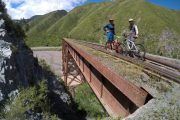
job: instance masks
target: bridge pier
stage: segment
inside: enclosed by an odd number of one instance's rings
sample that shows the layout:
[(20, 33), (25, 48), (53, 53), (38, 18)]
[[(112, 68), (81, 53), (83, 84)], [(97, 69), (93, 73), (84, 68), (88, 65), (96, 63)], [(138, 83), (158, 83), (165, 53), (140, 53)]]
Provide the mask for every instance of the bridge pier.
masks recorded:
[(64, 45), (63, 48), (65, 49), (62, 49), (62, 56), (63, 68), (62, 66), (63, 70), (63, 75), (62, 79), (64, 80), (65, 86), (69, 87), (73, 87), (73, 88), (78, 85), (84, 82), (84, 80), (85, 82), (84, 77), (76, 64), (72, 56), (69, 52), (67, 47), (69, 46), (62, 44)]

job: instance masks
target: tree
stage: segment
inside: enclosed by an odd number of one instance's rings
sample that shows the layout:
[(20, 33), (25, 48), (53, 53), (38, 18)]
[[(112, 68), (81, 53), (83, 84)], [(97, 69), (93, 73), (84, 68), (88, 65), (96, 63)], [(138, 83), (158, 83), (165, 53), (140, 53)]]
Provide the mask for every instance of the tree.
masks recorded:
[(0, 1), (0, 12), (2, 12), (1, 18), (2, 17), (5, 21), (5, 28), (9, 34), (10, 33), (13, 37), (14, 36), (21, 38), (24, 38), (25, 37), (25, 33), (19, 24), (14, 22), (7, 13), (7, 11), (5, 3), (1, 0)]
[(6, 11), (5, 5), (6, 6), (4, 2), (1, 0), (0, 1), (0, 12), (5, 13), (6, 13), (7, 9)]
[(28, 25), (30, 24), (26, 23), (25, 28), (26, 33), (28, 31), (29, 31), (30, 26)]

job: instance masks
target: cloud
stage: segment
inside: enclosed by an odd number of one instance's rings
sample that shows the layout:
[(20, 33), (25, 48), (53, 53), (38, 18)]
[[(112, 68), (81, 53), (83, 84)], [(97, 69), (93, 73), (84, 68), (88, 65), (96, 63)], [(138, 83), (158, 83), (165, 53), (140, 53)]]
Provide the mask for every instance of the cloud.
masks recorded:
[(35, 15), (42, 15), (52, 11), (58, 10), (62, 10), (63, 9), (69, 11), (73, 9), (73, 8), (86, 2), (88, 0), (3, 0), (6, 4), (6, 6), (8, 10), (9, 15), (14, 19), (27, 18), (29, 18)]

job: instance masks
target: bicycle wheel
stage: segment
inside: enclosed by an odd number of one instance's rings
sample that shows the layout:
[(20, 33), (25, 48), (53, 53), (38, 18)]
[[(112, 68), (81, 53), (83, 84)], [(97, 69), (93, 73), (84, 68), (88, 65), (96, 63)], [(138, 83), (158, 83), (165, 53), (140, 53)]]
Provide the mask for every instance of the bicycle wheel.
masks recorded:
[(122, 54), (126, 56), (127, 56), (128, 51), (127, 50), (126, 45), (123, 43), (121, 43), (118, 47), (117, 51), (118, 49), (118, 53)]
[(137, 48), (136, 52), (134, 52), (134, 55), (144, 61), (145, 60), (145, 56), (146, 52), (144, 46), (141, 44), (136, 44), (136, 48)]

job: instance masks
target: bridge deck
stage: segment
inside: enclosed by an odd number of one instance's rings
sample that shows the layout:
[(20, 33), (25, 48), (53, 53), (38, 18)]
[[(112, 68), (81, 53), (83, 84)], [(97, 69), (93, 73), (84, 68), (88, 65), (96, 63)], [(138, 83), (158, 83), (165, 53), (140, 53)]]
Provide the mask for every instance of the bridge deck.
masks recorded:
[(79, 68), (96, 95), (109, 113), (113, 116), (126, 116), (131, 113), (132, 113), (139, 107), (143, 105), (147, 102), (147, 98), (149, 95), (145, 90), (137, 86), (125, 79), (121, 76), (118, 74), (116, 70), (112, 70), (108, 65), (104, 64), (103, 63), (98, 57), (92, 54), (91, 55), (91, 50), (89, 51), (79, 44), (74, 43), (76, 42), (66, 39), (65, 40), (63, 44), (63, 50), (64, 72), (65, 77), (64, 77), (66, 80), (68, 73), (68, 61), (71, 57), (70, 56), (74, 59), (76, 63)]
[(152, 96), (156, 97), (157, 96), (166, 90), (170, 88), (172, 84), (177, 84), (172, 81), (171, 82), (171, 84), (169, 84), (170, 81), (165, 81), (161, 76), (153, 75), (155, 74), (150, 71), (146, 70), (143, 69), (143, 66), (138, 66), (129, 62), (125, 61), (121, 59), (105, 53), (91, 48), (84, 45), (80, 43), (73, 42), (73, 44), (74, 44), (85, 51), (89, 54), (91, 55), (106, 66), (111, 70), (117, 74), (121, 76), (126, 80), (136, 85), (137, 86), (142, 88), (149, 92)]
[[(75, 62), (89, 84), (98, 98), (101, 102), (107, 111), (111, 116), (119, 116), (119, 115), (124, 117), (136, 111), (140, 107), (147, 103), (153, 97), (157, 98), (167, 92), (172, 90), (174, 87), (180, 85), (176, 82), (163, 77), (156, 72), (145, 67), (144, 64), (141, 64), (142, 61), (136, 59), (130, 58), (126, 61), (126, 60), (109, 53), (101, 47), (104, 50), (100, 50), (88, 45), (78, 41), (70, 39), (64, 39), (63, 48), (64, 61), (68, 61), (69, 57), (74, 59)], [(136, 61), (137, 65), (130, 61)], [(67, 62), (64, 63), (67, 64)]]
[(77, 46), (87, 52), (95, 58), (106, 66), (111, 70), (117, 74), (121, 76), (126, 80), (132, 82), (138, 86), (140, 87), (142, 86), (138, 83), (141, 83), (143, 81), (148, 81), (146, 80), (150, 78), (144, 73), (142, 68), (130, 63), (123, 60), (119, 58), (113, 56), (91, 48), (78, 43), (73, 43)]

